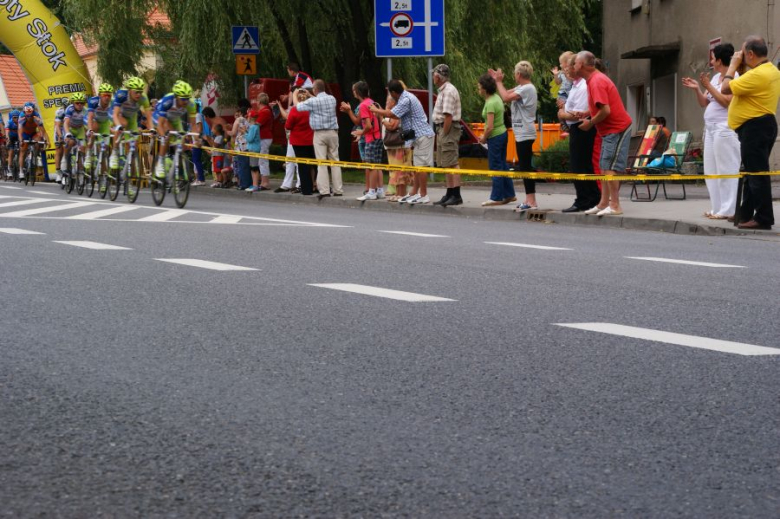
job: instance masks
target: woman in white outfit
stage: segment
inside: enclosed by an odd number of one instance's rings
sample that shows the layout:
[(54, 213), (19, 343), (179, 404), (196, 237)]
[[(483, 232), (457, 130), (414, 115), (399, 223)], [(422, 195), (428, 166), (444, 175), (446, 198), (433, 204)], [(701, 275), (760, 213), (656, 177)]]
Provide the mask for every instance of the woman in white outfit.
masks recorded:
[[(722, 75), (726, 73), (734, 50), (731, 44), (726, 43), (715, 46), (710, 57), (710, 64), (717, 73), (710, 79), (707, 73), (701, 73), (700, 80), (704, 93), (700, 88), (700, 83), (693, 79), (685, 77), (682, 85), (695, 91), (700, 105), (705, 108), (704, 119), (705, 124), (704, 141), (704, 175), (719, 175), (738, 174), (741, 165), (740, 144), (737, 134), (727, 125), (728, 107), (733, 96), (720, 93)], [(706, 212), (705, 216), (712, 219), (725, 219), (734, 216), (737, 196), (738, 178), (724, 178), (722, 179), (707, 179), (706, 183), (711, 201), (711, 210)]]

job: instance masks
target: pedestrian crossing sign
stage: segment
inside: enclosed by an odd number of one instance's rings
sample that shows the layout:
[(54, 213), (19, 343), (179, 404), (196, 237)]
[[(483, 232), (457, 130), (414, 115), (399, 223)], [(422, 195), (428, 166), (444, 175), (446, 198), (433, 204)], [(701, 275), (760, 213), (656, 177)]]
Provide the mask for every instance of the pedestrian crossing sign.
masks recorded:
[(257, 26), (232, 26), (232, 46), (234, 54), (259, 54), (259, 30)]
[(255, 55), (236, 55), (236, 73), (239, 75), (257, 75), (256, 57)]

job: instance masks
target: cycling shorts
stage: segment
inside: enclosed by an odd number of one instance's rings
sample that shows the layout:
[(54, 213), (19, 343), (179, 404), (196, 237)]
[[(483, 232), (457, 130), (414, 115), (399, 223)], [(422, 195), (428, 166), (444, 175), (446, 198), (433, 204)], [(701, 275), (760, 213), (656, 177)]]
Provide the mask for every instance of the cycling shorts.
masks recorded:
[(136, 115), (132, 117), (126, 118), (127, 124), (123, 128), (129, 131), (138, 131), (138, 116), (136, 113)]
[(103, 134), (111, 134), (112, 122), (111, 120), (105, 120), (105, 121), (97, 123), (97, 129), (94, 133)]
[(70, 132), (76, 140), (85, 140), (86, 129), (83, 125), (82, 127), (76, 128), (72, 128), (71, 127)]
[(22, 132), (22, 141), (25, 141), (34, 139), (37, 134), (38, 133), (27, 134), (29, 133)]
[(10, 133), (8, 134), (9, 146), (13, 146), (19, 142), (18, 133)]

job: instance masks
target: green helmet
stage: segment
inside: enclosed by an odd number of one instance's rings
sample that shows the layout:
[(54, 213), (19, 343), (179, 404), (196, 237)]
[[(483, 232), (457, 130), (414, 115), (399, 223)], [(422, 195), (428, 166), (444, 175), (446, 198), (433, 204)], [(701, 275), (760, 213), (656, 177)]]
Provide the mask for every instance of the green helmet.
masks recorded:
[(70, 99), (71, 103), (78, 103), (76, 102), (85, 103), (86, 101), (86, 97), (83, 93), (79, 92), (78, 92), (71, 94)]
[(172, 89), (172, 93), (177, 97), (184, 98), (189, 98), (192, 96), (193, 90), (191, 86), (187, 83), (183, 81), (179, 80), (174, 85)]
[(145, 84), (144, 80), (138, 77), (134, 76), (125, 80), (124, 87), (129, 90), (134, 90), (141, 91), (145, 88)]
[(104, 93), (113, 94), (114, 90), (113, 86), (107, 83), (101, 83), (98, 88), (98, 93), (101, 94), (106, 94)]

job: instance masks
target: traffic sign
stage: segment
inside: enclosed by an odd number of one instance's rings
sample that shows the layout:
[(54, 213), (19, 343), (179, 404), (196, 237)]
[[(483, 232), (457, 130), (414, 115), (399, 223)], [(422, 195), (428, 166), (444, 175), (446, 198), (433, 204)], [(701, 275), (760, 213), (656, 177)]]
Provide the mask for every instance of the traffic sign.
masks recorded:
[(256, 61), (257, 55), (236, 55), (236, 75), (256, 75), (257, 71)]
[(377, 57), (422, 57), (443, 56), (445, 52), (444, 0), (374, 0), (375, 14), (375, 53)]
[(232, 26), (232, 46), (234, 54), (259, 54), (259, 29), (255, 26)]

